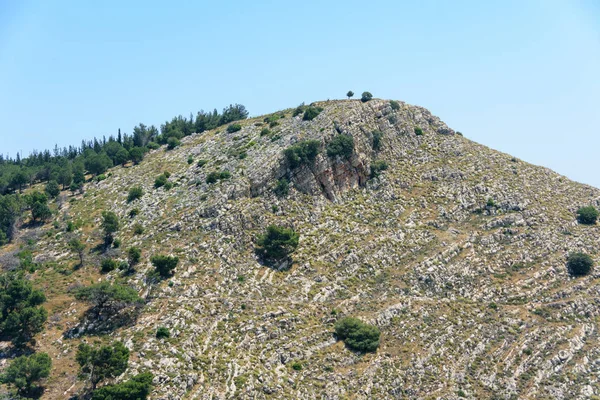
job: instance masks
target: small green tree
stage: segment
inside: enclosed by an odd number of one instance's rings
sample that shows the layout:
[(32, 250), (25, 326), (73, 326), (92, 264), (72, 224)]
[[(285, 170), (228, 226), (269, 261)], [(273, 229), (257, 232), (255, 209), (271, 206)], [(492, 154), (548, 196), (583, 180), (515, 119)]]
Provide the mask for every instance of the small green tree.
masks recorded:
[(176, 267), (179, 261), (179, 258), (175, 256), (157, 255), (151, 257), (151, 262), (161, 277), (168, 277), (173, 275), (173, 271)]
[(40, 305), (46, 301), (44, 293), (33, 288), (31, 282), (24, 279), (22, 273), (7, 273), (0, 276), (0, 340), (11, 340), (13, 344), (18, 347), (22, 347), (31, 342), (35, 335), (43, 330), (47, 317), (47, 310)]
[(592, 225), (596, 224), (599, 214), (598, 210), (593, 206), (585, 206), (587, 207), (582, 207), (577, 210), (577, 219), (579, 223), (587, 225)]
[(63, 190), (67, 189), (71, 184), (73, 179), (73, 173), (72, 168), (70, 164), (67, 164), (67, 165), (61, 168), (59, 172), (57, 182), (61, 185)]
[(83, 266), (84, 258), (85, 244), (80, 241), (79, 239), (75, 238), (74, 238), (69, 241), (68, 245), (70, 249), (78, 255), (79, 259), (79, 267)]
[(353, 153), (354, 149), (354, 141), (352, 136), (345, 134), (341, 134), (336, 136), (331, 140), (327, 146), (327, 155), (330, 157), (334, 157), (339, 156), (346, 159), (350, 158)]
[(118, 265), (117, 261), (114, 260), (109, 258), (104, 258), (101, 262), (101, 270), (103, 273), (107, 273), (112, 271), (116, 269)]
[(309, 106), (304, 112), (303, 116), (303, 120), (306, 121), (310, 121), (317, 117), (322, 111), (323, 109), (319, 107), (317, 107)]
[(257, 241), (256, 253), (267, 263), (277, 263), (285, 260), (290, 254), (294, 252), (298, 245), (299, 241), (299, 236), (293, 229), (274, 225), (267, 226), (266, 232), (258, 236)]
[(154, 186), (155, 188), (159, 188), (167, 184), (168, 180), (168, 178), (164, 173), (160, 175), (155, 179)]
[(80, 367), (80, 378), (90, 382), (93, 390), (95, 390), (98, 383), (107, 379), (116, 378), (126, 370), (129, 357), (129, 350), (120, 342), (115, 342), (111, 345), (98, 347), (92, 347), (85, 343), (80, 343), (76, 356), (76, 360)]
[(581, 276), (588, 275), (591, 271), (594, 264), (593, 259), (587, 254), (578, 252), (568, 254), (567, 262), (567, 266), (570, 273), (574, 276)]
[(38, 397), (41, 388), (38, 384), (41, 380), (49, 376), (52, 364), (52, 361), (47, 353), (35, 353), (28, 356), (22, 356), (15, 358), (5, 371), (0, 377), (0, 382), (13, 386), (16, 388), (18, 394), (25, 397)]
[(136, 165), (138, 164), (143, 160), (144, 156), (144, 149), (140, 147), (134, 147), (130, 150), (129, 151), (129, 155), (131, 159)]
[(359, 319), (351, 317), (346, 317), (337, 322), (335, 326), (335, 332), (338, 339), (343, 340), (348, 347), (353, 350), (363, 352), (374, 352), (379, 347), (380, 341), (380, 330), (375, 326), (370, 325), (363, 322)]
[(167, 149), (170, 150), (171, 150), (180, 145), (180, 140), (175, 137), (172, 136), (167, 139)]
[[(115, 164), (119, 164), (123, 166), (124, 166), (131, 157), (129, 151), (124, 148), (120, 148), (115, 155), (114, 160)], [(142, 156), (143, 158), (143, 154), (142, 152)]]
[(371, 100), (372, 100), (373, 96), (370, 92), (366, 91), (362, 93), (361, 100), (363, 102), (367, 102)]
[(134, 186), (129, 189), (127, 200), (128, 203), (141, 198), (144, 194), (143, 188), (140, 186)]
[(129, 380), (116, 384), (103, 386), (92, 393), (92, 400), (146, 400), (152, 388), (153, 375), (150, 373), (143, 373), (135, 376)]
[(60, 193), (60, 188), (56, 180), (52, 180), (47, 183), (45, 187), (45, 191), (51, 199), (52, 198), (56, 198)]
[(305, 141), (300, 141), (284, 150), (284, 155), (288, 164), (291, 169), (294, 169), (302, 165), (306, 165), (315, 161), (316, 157), (319, 154), (321, 142), (317, 140), (303, 140)]
[(114, 212), (110, 211), (103, 211), (102, 216), (103, 220), (101, 226), (105, 236), (104, 242), (107, 247), (114, 241), (113, 234), (119, 230), (119, 218)]
[(138, 264), (141, 258), (141, 251), (139, 248), (135, 247), (130, 247), (127, 251), (128, 260), (129, 268), (133, 268), (134, 266)]
[(278, 180), (273, 190), (277, 197), (285, 197), (288, 195), (289, 191), (289, 183), (287, 179), (283, 178), (279, 180)]
[(370, 178), (374, 178), (378, 177), (381, 172), (387, 170), (388, 166), (387, 162), (383, 160), (377, 160), (372, 163), (370, 167), (371, 171), (371, 172)]
[(396, 111), (400, 109), (400, 103), (396, 101), (392, 100), (391, 102), (390, 100), (390, 105), (392, 109), (392, 110)]
[(52, 215), (52, 213), (50, 209), (46, 203), (39, 202), (35, 202), (31, 207), (32, 219), (34, 222), (37, 221), (43, 221), (41, 222), (48, 220)]
[(233, 133), (241, 130), (242, 128), (243, 127), (239, 124), (235, 123), (234, 124), (230, 124), (227, 128), (227, 132), (229, 133)]
[(422, 136), (424, 134), (422, 129), (419, 127), (414, 127), (414, 131), (417, 136)]
[(81, 288), (75, 291), (75, 299), (87, 302), (92, 306), (92, 310), (96, 317), (104, 314), (109, 315), (114, 314), (127, 307), (140, 305), (144, 302), (139, 296), (136, 290), (130, 287), (119, 284), (111, 284), (107, 281)]
[(348, 91), (346, 95), (348, 98), (349, 99), (353, 97), (354, 96), (354, 92), (352, 91)]
[(168, 328), (164, 327), (159, 327), (156, 332), (156, 338), (159, 339), (164, 338), (168, 338), (170, 337), (170, 333)]
[(381, 150), (382, 141), (383, 137), (383, 132), (379, 131), (380, 130), (376, 130), (372, 132), (373, 138), (373, 142), (372, 146), (373, 150), (377, 151)]

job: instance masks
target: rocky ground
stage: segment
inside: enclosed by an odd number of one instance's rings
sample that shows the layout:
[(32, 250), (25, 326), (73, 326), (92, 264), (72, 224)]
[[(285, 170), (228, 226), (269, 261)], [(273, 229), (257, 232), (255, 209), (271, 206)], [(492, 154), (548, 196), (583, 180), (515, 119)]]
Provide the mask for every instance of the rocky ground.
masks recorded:
[[(570, 278), (564, 262), (570, 251), (586, 251), (596, 259), (600, 227), (577, 224), (574, 212), (582, 205), (600, 206), (600, 191), (467, 140), (423, 108), (401, 103), (395, 111), (387, 100), (320, 102), (323, 112), (310, 122), (286, 109), (267, 135), (260, 132), (270, 125), (261, 118), (244, 120), (240, 132), (210, 131), (185, 138), (179, 148), (153, 150), (140, 165), (114, 168), (107, 180), (86, 184), (85, 193), (68, 199), (53, 222), (40, 229), (22, 232), (18, 242), (2, 249), (5, 260), (20, 246), (30, 247), (41, 266), (30, 278), (47, 293), (49, 316), (48, 330), (36, 340), (38, 348), (51, 354), (55, 363), (44, 397), (50, 399), (66, 399), (81, 387), (74, 358), (78, 343), (120, 339), (133, 351), (126, 377), (148, 370), (155, 374), (153, 399), (550, 399), (588, 399), (600, 395), (600, 356), (598, 328), (600, 297), (600, 268), (585, 278)], [(66, 221), (74, 221), (90, 249), (102, 241), (99, 226), (101, 210), (113, 210), (122, 218), (121, 249), (136, 245), (142, 249), (142, 263), (128, 280), (147, 301), (137, 322), (105, 336), (76, 335), (67, 339), (64, 332), (87, 328), (79, 323), (87, 306), (74, 300), (67, 289), (97, 281), (121, 279), (119, 270), (101, 276), (98, 255), (89, 253), (84, 268), (73, 270), (77, 257), (67, 249)], [(291, 268), (281, 271), (261, 265), (254, 255), (255, 237), (272, 223), (294, 227), (301, 237)], [(323, 150), (313, 165), (288, 172), (281, 151), (301, 139), (319, 139), (324, 145), (340, 132), (353, 136), (356, 149), (351, 159), (329, 158)], [(359, 355), (347, 349), (333, 336), (334, 321), (344, 316), (358, 316), (382, 329), (381, 347), (375, 354)], [(154, 285), (147, 277), (152, 254), (177, 254), (181, 260), (173, 278)], [(277, 178), (292, 176), (289, 197), (277, 198), (272, 190)], [(214, 170), (230, 170), (231, 178), (208, 186), (204, 178)], [(154, 179), (168, 169), (173, 189), (154, 188)], [(146, 195), (132, 203), (127, 203), (127, 188), (141, 184)], [(390, 168), (371, 180), (369, 167), (376, 160), (385, 160)], [(157, 326), (169, 327), (171, 339), (155, 339)], [(373, 134), (377, 129), (383, 133), (380, 151), (373, 150)], [(133, 224), (143, 224), (144, 234), (134, 235)], [(127, 216), (133, 207), (141, 211), (134, 219)], [(123, 250), (114, 250), (116, 258), (127, 259)]]

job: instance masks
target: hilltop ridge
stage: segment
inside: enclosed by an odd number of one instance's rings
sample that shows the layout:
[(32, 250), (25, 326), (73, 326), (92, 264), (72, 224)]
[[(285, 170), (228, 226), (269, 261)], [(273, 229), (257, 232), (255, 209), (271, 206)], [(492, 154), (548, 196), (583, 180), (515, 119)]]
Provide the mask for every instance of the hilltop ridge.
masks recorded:
[[(43, 399), (67, 398), (82, 388), (74, 359), (79, 343), (122, 341), (132, 354), (123, 380), (145, 371), (154, 373), (153, 399), (289, 398), (294, 399), (496, 398), (592, 398), (599, 395), (600, 355), (597, 327), (600, 301), (599, 271), (575, 278), (569, 274), (565, 258), (572, 252), (585, 252), (597, 260), (599, 226), (578, 224), (575, 213), (582, 206), (600, 206), (600, 191), (468, 140), (424, 108), (397, 101), (374, 99), (327, 101), (234, 122), (182, 138), (179, 145), (150, 150), (138, 164), (111, 168), (105, 179), (86, 182), (83, 192), (71, 194), (45, 225), (21, 228), (13, 243), (0, 248), (2, 259), (16, 258), (19, 247), (29, 249), (37, 266), (27, 277), (46, 294), (49, 317), (45, 331), (36, 337), (36, 350), (48, 352), (55, 363)], [(133, 287), (145, 301), (134, 321), (104, 331), (106, 321), (86, 320), (87, 303), (73, 298), (73, 289), (102, 281), (117, 282)], [(360, 354), (345, 347), (333, 334), (335, 322), (348, 315), (378, 327), (382, 338), (376, 352)], [(269, 265), (256, 256), (256, 239), (270, 225), (292, 228), (300, 236), (297, 248), (285, 262)], [(109, 210), (119, 216), (118, 247), (100, 252), (102, 212)], [(118, 269), (102, 274), (99, 265), (105, 257), (126, 262), (128, 247), (141, 248), (141, 260), (129, 276)], [(160, 254), (178, 256), (179, 262), (172, 278), (155, 280), (151, 257)], [(76, 269), (78, 258), (67, 243), (75, 236), (85, 244), (85, 263)], [(142, 197), (127, 199), (131, 187), (141, 187)], [(168, 327), (170, 338), (156, 338), (158, 327)], [(72, 233), (64, 227), (71, 221)], [(163, 174), (163, 185), (155, 182)]]

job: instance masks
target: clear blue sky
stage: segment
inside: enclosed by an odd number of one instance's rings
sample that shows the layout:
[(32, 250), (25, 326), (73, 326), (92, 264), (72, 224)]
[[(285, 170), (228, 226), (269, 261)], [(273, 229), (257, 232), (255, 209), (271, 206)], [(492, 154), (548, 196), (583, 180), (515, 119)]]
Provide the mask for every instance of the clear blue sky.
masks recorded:
[(253, 116), (315, 100), (344, 97), (346, 91), (371, 91), (375, 97), (398, 99), (426, 107), (473, 140), (537, 164), (547, 166), (573, 179), (600, 187), (600, 4), (599, 0), (409, 1), (212, 1), (208, 2), (0, 0), (0, 153), (14, 155), (18, 152), (80, 143), (81, 139), (117, 133), (117, 127), (128, 133), (139, 122), (158, 125), (175, 115), (218, 108), (237, 102), (244, 104)]

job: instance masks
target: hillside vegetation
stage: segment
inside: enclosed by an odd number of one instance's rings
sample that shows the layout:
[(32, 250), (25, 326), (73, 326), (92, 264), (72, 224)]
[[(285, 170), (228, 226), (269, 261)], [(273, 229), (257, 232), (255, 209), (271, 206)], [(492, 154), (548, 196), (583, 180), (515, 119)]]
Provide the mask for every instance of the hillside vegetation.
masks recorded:
[[(94, 399), (124, 398), (183, 399), (483, 399), (587, 399), (599, 396), (600, 358), (599, 336), (600, 274), (595, 267), (600, 230), (596, 222), (600, 191), (468, 140), (425, 109), (398, 101), (379, 100), (366, 91), (359, 100), (319, 102), (249, 119), (240, 114), (233, 120), (176, 135), (161, 133), (156, 146), (145, 143), (140, 160), (129, 159), (95, 176), (86, 166), (82, 184), (69, 191), (60, 184), (56, 196), (49, 193), (44, 180), (7, 183), (2, 208), (19, 217), (7, 222), (0, 257), (5, 274), (28, 294), (10, 309), (0, 299), (3, 320), (14, 311), (31, 310), (30, 334), (12, 344), (6, 335), (2, 337), (0, 372), (5, 374), (14, 357), (47, 353), (52, 361), (50, 373), (20, 391), (24, 395), (58, 400), (93, 392)], [(48, 367), (45, 357), (18, 361)], [(17, 387), (6, 379), (0, 391), (15, 393)]]

